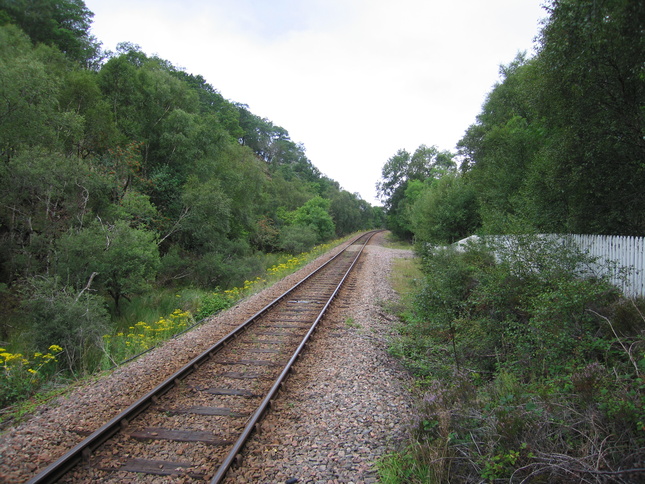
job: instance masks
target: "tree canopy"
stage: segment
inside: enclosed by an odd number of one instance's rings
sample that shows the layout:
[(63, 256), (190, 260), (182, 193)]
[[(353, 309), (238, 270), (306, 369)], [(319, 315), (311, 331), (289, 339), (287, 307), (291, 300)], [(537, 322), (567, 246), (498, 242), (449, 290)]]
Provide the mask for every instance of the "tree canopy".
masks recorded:
[[(81, 0), (0, 0), (0, 180), (4, 187), (0, 195), (0, 297), (19, 303), (26, 293), (35, 300), (57, 294), (66, 300), (78, 293), (102, 298), (118, 310), (121, 302), (147, 289), (187, 285), (210, 289), (241, 283), (260, 272), (263, 253), (302, 249), (380, 223), (377, 212), (357, 195), (342, 190), (338, 183), (322, 174), (306, 156), (304, 146), (291, 140), (287, 130), (251, 112), (247, 105), (227, 100), (200, 75), (188, 73), (162, 58), (147, 55), (136, 45), (124, 41), (114, 53), (104, 53), (90, 31), (93, 14)], [(312, 235), (306, 244), (286, 244), (295, 232), (304, 230)], [(0, 333), (4, 337), (11, 328), (2, 323)], [(19, 307), (17, 303), (3, 306), (3, 312)]]
[[(628, 0), (552, 0), (545, 6), (548, 15), (538, 40), (537, 54), (532, 59), (521, 53), (512, 61), (500, 67), (500, 80), (488, 95), (480, 113), (457, 145), (458, 151), (451, 159), (460, 161), (460, 170), (447, 176), (415, 168), (412, 155), (401, 149), (385, 163), (378, 189), (388, 211), (388, 225), (400, 235), (436, 242), (446, 242), (477, 232), (498, 234), (527, 231), (624, 235), (645, 235), (645, 125), (645, 4)], [(409, 188), (411, 180), (424, 181), (413, 190)]]

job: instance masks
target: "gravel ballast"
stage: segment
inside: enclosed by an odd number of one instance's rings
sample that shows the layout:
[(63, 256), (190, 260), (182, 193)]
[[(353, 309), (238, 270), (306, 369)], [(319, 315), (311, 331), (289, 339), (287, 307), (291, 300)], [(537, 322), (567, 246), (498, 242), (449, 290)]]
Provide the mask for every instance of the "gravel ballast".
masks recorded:
[[(378, 481), (373, 462), (402, 443), (411, 415), (413, 398), (409, 390), (411, 378), (387, 352), (387, 340), (393, 330), (391, 322), (382, 316), (381, 302), (396, 298), (388, 282), (392, 258), (413, 256), (411, 251), (384, 248), (382, 233), (375, 236), (329, 314), (324, 320), (275, 403), (262, 422), (261, 430), (246, 445), (242, 458), (242, 465), (229, 471), (226, 482), (247, 483), (276, 483), (289, 481), (303, 483), (372, 483)], [(247, 299), (203, 325), (124, 366), (40, 408), (20, 425), (5, 430), (0, 437), (0, 482), (17, 483), (26, 481), (184, 364), (209, 347), (248, 317), (328, 258), (324, 256), (283, 281)], [(135, 482), (174, 482), (169, 478), (157, 479)]]

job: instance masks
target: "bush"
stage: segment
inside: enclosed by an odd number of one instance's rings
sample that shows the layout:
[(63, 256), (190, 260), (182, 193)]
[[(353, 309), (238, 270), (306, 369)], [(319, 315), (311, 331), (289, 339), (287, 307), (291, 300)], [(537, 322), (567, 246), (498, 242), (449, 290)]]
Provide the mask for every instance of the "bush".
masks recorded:
[(59, 278), (38, 278), (32, 280), (28, 288), (28, 297), (24, 298), (23, 306), (31, 338), (37, 351), (47, 352), (52, 344), (62, 347), (63, 351), (58, 359), (65, 370), (75, 373), (79, 372), (85, 374), (94, 370), (99, 364), (102, 345), (102, 335), (109, 331), (109, 317), (102, 298), (85, 291), (76, 294), (71, 288), (61, 285)]
[(424, 392), (413, 428), (410, 455), (392, 457), (384, 466), (405, 465), (409, 468), (396, 471), (403, 477), (427, 468), (427, 475), (456, 482), (569, 482), (602, 482), (616, 470), (627, 483), (633, 475), (625, 469), (640, 468), (645, 455), (645, 320), (642, 301), (626, 302), (604, 278), (589, 273), (590, 260), (584, 255), (543, 238), (518, 238), (496, 246), (494, 254), (482, 243), (463, 252), (425, 247), (419, 249), (425, 275), (424, 284), (400, 328), (401, 336), (393, 341), (391, 351), (402, 358), (404, 364), (422, 378), (418, 385)]
[(288, 253), (295, 254), (299, 254), (311, 250), (319, 239), (316, 231), (312, 226), (296, 225), (290, 225), (282, 228), (280, 232), (280, 248)]
[(202, 297), (199, 309), (195, 317), (198, 321), (215, 314), (223, 310), (230, 308), (235, 301), (230, 297), (225, 294), (215, 292)]

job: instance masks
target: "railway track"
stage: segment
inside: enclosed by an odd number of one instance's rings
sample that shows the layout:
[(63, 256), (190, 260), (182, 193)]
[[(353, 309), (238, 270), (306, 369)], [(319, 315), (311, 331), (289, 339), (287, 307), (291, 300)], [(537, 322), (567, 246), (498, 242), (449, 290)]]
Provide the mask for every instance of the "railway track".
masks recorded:
[(259, 431), (261, 418), (271, 404), (295, 363), (374, 232), (359, 237), (336, 256), (269, 304), (151, 391), (89, 436), (60, 458), (30, 480), (28, 484), (58, 482), (121, 482), (133, 480), (144, 482), (162, 477), (164, 481), (221, 483), (230, 467), (238, 463), (242, 448), (253, 432)]

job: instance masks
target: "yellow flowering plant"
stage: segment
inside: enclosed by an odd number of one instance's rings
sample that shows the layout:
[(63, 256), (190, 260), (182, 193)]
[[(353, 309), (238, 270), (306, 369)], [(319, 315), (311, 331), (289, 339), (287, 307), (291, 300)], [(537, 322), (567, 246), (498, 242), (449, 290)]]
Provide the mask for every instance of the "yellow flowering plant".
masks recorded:
[(265, 277), (258, 276), (254, 279), (250, 280), (245, 280), (242, 287), (235, 287), (221, 291), (216, 291), (202, 298), (199, 310), (196, 314), (196, 319), (200, 320), (217, 313), (230, 307), (238, 301), (258, 291), (267, 285), (267, 283), (276, 281), (295, 271), (316, 257), (329, 250), (333, 244), (322, 244), (315, 247), (309, 252), (302, 253), (296, 256), (286, 255), (283, 261), (267, 268)]
[(51, 345), (46, 353), (36, 352), (30, 358), (20, 353), (12, 353), (4, 348), (0, 348), (0, 407), (4, 407), (12, 404), (33, 394), (43, 382), (56, 368), (57, 357), (64, 349), (57, 345)]
[(119, 362), (139, 353), (147, 350), (183, 331), (193, 322), (193, 318), (190, 312), (177, 309), (170, 314), (169, 316), (163, 317), (152, 323), (148, 323), (141, 321), (128, 328), (128, 331), (119, 332), (113, 335), (103, 335), (105, 353), (110, 361), (113, 363)]

